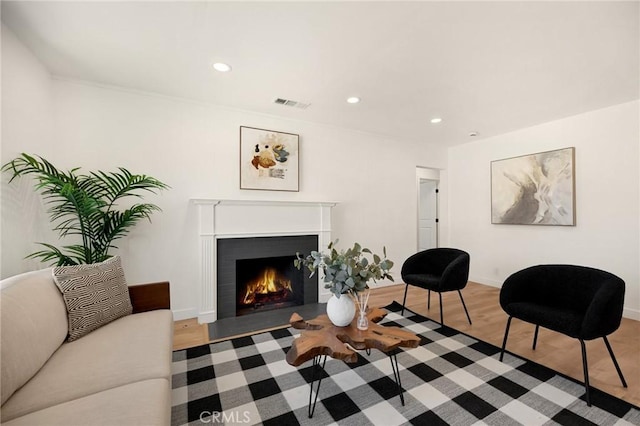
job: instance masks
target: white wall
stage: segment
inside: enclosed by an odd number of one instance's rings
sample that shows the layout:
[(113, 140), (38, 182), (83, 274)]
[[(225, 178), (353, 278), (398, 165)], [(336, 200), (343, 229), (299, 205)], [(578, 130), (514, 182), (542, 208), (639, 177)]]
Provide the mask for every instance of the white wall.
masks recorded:
[[(2, 71), (2, 123), (0, 163), (4, 164), (29, 146), (39, 146), (37, 154), (47, 157), (54, 152), (51, 76), (42, 64), (18, 41), (13, 33), (3, 24), (1, 29)], [(24, 259), (25, 255), (36, 250), (37, 246), (32, 242), (49, 240), (52, 234), (46, 221), (40, 219), (45, 216), (45, 210), (41, 198), (34, 193), (31, 182), (25, 179), (8, 184), (9, 174), (5, 173), (2, 179), (1, 194), (1, 219), (2, 245), (0, 250), (1, 262), (0, 270), (2, 277), (9, 276), (27, 270), (39, 269), (41, 265), (38, 261)]]
[[(542, 263), (566, 263), (587, 265), (611, 272), (626, 280), (625, 316), (640, 320), (640, 275), (638, 267), (640, 256), (639, 196), (640, 178), (639, 147), (640, 143), (639, 118), (639, 102), (635, 101), (575, 116), (449, 149), (450, 239), (452, 245), (469, 251), (471, 255), (470, 280), (498, 286), (512, 273), (525, 267)], [(492, 225), (490, 213), (490, 161), (571, 146), (575, 147), (576, 159), (576, 201), (577, 223), (575, 227), (506, 225)]]
[[(172, 305), (178, 317), (193, 316), (198, 302), (198, 240), (195, 207), (188, 202), (192, 198), (264, 199), (323, 201), (339, 202), (333, 213), (333, 235), (346, 245), (357, 241), (379, 253), (385, 244), (390, 258), (396, 262), (395, 279), (400, 282), (400, 267), (404, 259), (416, 251), (416, 206), (415, 169), (417, 165), (444, 168), (447, 150), (426, 145), (410, 145), (400, 141), (343, 129), (208, 105), (154, 95), (55, 79), (48, 81), (45, 77), (44, 83), (52, 88), (51, 106), (56, 149), (51, 149), (52, 137), (19, 137), (22, 129), (32, 126), (32, 121), (26, 120), (5, 124), (17, 136), (3, 140), (3, 156), (9, 160), (21, 152), (41, 154), (59, 167), (66, 169), (79, 166), (86, 170), (110, 170), (120, 166), (156, 177), (173, 187), (159, 196), (147, 196), (145, 200), (158, 204), (164, 211), (152, 216), (153, 223), (141, 223), (119, 246), (128, 280), (133, 283), (170, 279), (172, 286)], [(239, 129), (241, 125), (291, 132), (300, 134), (300, 193), (239, 190)], [(2, 211), (3, 228), (15, 230), (2, 238), (2, 251), (12, 252), (11, 258), (20, 258), (34, 250), (28, 230), (30, 226), (48, 227), (47, 217), (23, 218), (13, 205)], [(10, 52), (3, 52), (3, 60), (23, 73), (26, 81), (36, 65), (20, 61)], [(6, 98), (3, 92), (3, 102), (11, 108), (28, 109), (40, 101), (32, 97)], [(31, 268), (22, 264), (18, 267), (3, 258), (3, 277)], [(28, 186), (20, 189), (25, 195), (34, 192)], [(3, 79), (3, 91), (10, 82)]]
[[(63, 168), (82, 166), (84, 170), (108, 170), (121, 166), (162, 179), (173, 189), (147, 200), (159, 204), (164, 211), (153, 216), (153, 223), (141, 223), (119, 246), (130, 282), (145, 282), (168, 279), (172, 282), (172, 303), (178, 318), (194, 315), (198, 294), (198, 248), (195, 209), (187, 200), (200, 197), (221, 198), (339, 201), (334, 213), (333, 234), (346, 244), (357, 240), (378, 252), (384, 244), (395, 263), (394, 273), (399, 283), (401, 262), (416, 250), (416, 165), (440, 169), (442, 245), (457, 246), (472, 253), (471, 280), (498, 286), (512, 272), (535, 263), (556, 262), (586, 264), (614, 272), (627, 281), (626, 315), (640, 319), (639, 217), (640, 177), (638, 102), (620, 105), (449, 149), (447, 166), (446, 150), (429, 145), (419, 146), (368, 134), (153, 95), (52, 79), (37, 59), (3, 26), (2, 31), (2, 164), (22, 152), (39, 154)], [(569, 146), (576, 146), (577, 198), (577, 227), (491, 226), (489, 165), (492, 160)], [(296, 133), (301, 135), (300, 193), (238, 190), (238, 137), (241, 124)], [(22, 258), (36, 249), (35, 241), (55, 242), (42, 203), (27, 180), (7, 184), (8, 174), (2, 176), (2, 278), (43, 266)]]

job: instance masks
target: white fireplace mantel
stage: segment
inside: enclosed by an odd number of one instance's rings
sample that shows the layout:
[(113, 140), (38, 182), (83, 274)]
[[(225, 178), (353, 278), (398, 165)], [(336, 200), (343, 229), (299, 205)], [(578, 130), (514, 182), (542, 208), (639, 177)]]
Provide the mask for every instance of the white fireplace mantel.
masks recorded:
[[(327, 246), (331, 240), (331, 208), (335, 206), (336, 202), (245, 200), (215, 199), (197, 198), (190, 201), (198, 207), (200, 255), (200, 300), (198, 316), (199, 324), (217, 321), (216, 260), (217, 238), (242, 238), (290, 235), (318, 235), (318, 250)], [(330, 295), (319, 283), (318, 290), (319, 301), (326, 301)]]

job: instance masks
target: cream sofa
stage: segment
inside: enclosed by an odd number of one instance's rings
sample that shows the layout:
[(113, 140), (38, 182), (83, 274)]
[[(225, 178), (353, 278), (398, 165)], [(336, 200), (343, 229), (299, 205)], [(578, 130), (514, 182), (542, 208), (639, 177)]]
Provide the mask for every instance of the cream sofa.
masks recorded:
[(173, 323), (169, 303), (169, 283), (160, 283), (129, 287), (134, 313), (118, 319), (73, 342), (65, 342), (68, 330), (67, 312), (63, 298), (53, 279), (51, 268), (19, 275), (1, 281), (1, 397), (0, 420), (5, 426), (28, 425), (169, 425), (171, 416), (171, 372)]

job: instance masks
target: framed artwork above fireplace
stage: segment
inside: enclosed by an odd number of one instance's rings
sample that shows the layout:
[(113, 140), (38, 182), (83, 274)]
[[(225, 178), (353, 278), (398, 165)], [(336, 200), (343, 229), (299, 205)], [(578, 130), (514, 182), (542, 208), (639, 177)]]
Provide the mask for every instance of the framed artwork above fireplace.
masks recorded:
[(284, 132), (241, 126), (240, 131), (240, 189), (287, 191), (299, 191), (299, 135)]

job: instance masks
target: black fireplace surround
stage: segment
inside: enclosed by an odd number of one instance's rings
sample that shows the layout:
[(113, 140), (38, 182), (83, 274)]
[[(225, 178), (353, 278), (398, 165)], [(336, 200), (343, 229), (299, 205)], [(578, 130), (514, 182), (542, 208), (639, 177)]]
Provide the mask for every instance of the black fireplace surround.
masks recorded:
[[(295, 236), (252, 237), (244, 238), (222, 238), (217, 240), (217, 315), (218, 319), (234, 317), (237, 315), (237, 297), (236, 293), (237, 269), (238, 264), (242, 265), (244, 260), (254, 259), (290, 257), (292, 264), (297, 252), (306, 256), (313, 250), (318, 250), (318, 235), (297, 235)], [(318, 302), (318, 279), (316, 274), (310, 279), (308, 270), (303, 270), (300, 274), (303, 281), (303, 304), (313, 304)]]

